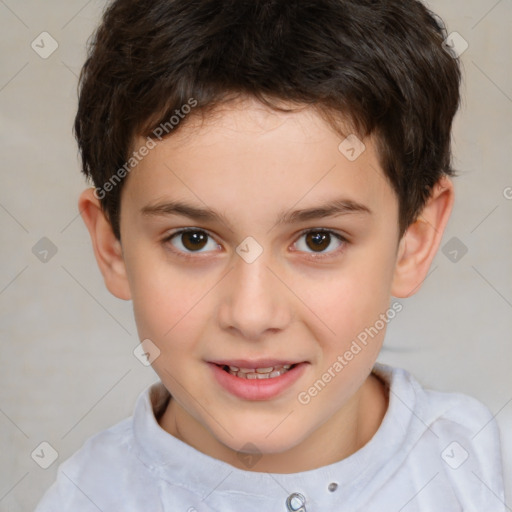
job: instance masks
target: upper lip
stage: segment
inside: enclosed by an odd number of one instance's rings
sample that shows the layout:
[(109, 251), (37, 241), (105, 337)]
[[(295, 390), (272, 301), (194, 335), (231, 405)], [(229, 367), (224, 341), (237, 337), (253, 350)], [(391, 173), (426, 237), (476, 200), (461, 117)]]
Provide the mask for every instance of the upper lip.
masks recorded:
[(279, 366), (288, 365), (298, 364), (305, 361), (280, 360), (276, 359), (261, 359), (253, 360), (237, 359), (232, 360), (221, 360), (211, 361), (209, 362), (221, 366), (231, 366), (239, 368), (255, 369), (256, 368), (266, 368)]

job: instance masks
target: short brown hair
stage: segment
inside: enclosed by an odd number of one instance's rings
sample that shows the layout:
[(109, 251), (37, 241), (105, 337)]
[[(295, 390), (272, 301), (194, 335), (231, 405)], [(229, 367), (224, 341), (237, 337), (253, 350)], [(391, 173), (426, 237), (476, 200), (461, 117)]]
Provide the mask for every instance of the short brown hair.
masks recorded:
[[(119, 216), (121, 191), (126, 172), (118, 173), (130, 158), (134, 139), (139, 135), (148, 137), (193, 99), (195, 103), (193, 115), (200, 112), (205, 115), (218, 105), (245, 94), (277, 110), (288, 110), (276, 105), (282, 101), (313, 107), (336, 128), (336, 119), (348, 119), (359, 138), (375, 133), (381, 166), (398, 198), (400, 237), (421, 211), (442, 174), (455, 176), (451, 164), (451, 126), (459, 104), (460, 69), (458, 61), (442, 47), (446, 32), (439, 19), (417, 0), (114, 0), (106, 8), (100, 25), (91, 38), (79, 82), (79, 105), (74, 127), (82, 158), (82, 171), (102, 192), (101, 203), (116, 236), (120, 238)], [(186, 115), (169, 132), (169, 136), (186, 123)]]

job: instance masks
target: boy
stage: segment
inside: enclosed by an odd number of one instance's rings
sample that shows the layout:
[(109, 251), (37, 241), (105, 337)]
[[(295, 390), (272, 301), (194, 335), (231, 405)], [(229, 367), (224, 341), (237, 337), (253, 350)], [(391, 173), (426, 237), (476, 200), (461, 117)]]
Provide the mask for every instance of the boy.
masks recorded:
[(38, 511), (325, 511), (505, 511), (499, 432), (488, 408), (466, 395), (424, 390), (409, 372), (376, 362), (387, 325), (401, 310), (400, 299), (418, 291), (438, 248), (454, 202), (450, 149), (451, 124), (459, 103), (460, 75), (457, 60), (442, 47), (446, 34), (432, 14), (417, 0), (322, 0), (298, 2), (287, 0), (116, 0), (107, 8), (80, 78), (80, 100), (75, 126), (85, 173), (95, 185), (82, 193), (79, 203), (106, 286), (116, 297), (132, 301), (142, 350), (161, 380), (139, 396), (133, 416), (92, 438), (59, 468), (58, 479), (39, 504)]

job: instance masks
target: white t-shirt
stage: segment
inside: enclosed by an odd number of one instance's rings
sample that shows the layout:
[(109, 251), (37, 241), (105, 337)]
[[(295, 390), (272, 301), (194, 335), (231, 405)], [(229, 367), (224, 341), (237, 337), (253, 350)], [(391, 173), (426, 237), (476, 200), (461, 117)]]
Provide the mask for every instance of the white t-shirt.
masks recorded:
[(341, 461), (309, 471), (289, 474), (272, 474), (242, 470), (202, 453), (163, 430), (154, 417), (169, 400), (169, 394), (160, 382), (151, 386), (139, 396), (132, 416), (89, 439), (80, 450), (59, 466), (57, 480), (44, 496), (35, 512), (204, 512), (329, 512), (506, 512), (498, 425), (489, 410), (477, 400), (462, 394), (426, 390), (405, 370), (376, 362), (373, 371), (385, 381), (389, 390), (389, 407), (378, 430), (369, 442), (358, 451)]

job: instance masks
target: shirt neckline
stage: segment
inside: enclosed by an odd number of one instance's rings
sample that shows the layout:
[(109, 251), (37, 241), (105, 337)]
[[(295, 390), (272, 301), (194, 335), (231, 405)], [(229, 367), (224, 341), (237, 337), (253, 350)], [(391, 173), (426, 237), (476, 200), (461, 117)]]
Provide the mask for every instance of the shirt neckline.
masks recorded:
[[(310, 496), (323, 492), (329, 495), (328, 485), (337, 482), (339, 490), (345, 493), (349, 489), (359, 492), (360, 483), (371, 480), (392, 460), (397, 466), (402, 460), (397, 455), (405, 446), (405, 437), (413, 432), (410, 427), (416, 403), (415, 389), (408, 382), (413, 378), (407, 371), (376, 362), (372, 371), (385, 382), (389, 395), (388, 408), (376, 433), (363, 447), (343, 460), (312, 470), (286, 474), (272, 474), (239, 469), (223, 461), (210, 457), (165, 431), (158, 423), (155, 414), (171, 397), (161, 381), (151, 385), (138, 397), (133, 417), (133, 432), (137, 456), (149, 469), (157, 473), (158, 477), (172, 484), (183, 487), (202, 496), (209, 494), (214, 489), (218, 492), (230, 490), (253, 496), (265, 496), (271, 481), (287, 490), (299, 490)], [(414, 438), (422, 433), (416, 428)]]

